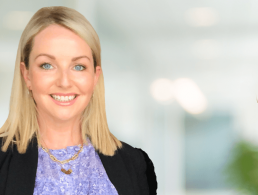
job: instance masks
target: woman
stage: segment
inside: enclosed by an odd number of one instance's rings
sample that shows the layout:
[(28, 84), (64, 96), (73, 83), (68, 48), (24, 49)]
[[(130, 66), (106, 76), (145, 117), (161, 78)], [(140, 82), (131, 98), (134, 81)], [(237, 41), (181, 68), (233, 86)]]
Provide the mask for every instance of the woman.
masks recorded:
[(26, 27), (21, 37), (17, 54), (10, 104), (10, 112), (6, 121), (0, 130), (1, 143), (0, 160), (0, 194), (17, 195), (41, 195), (78, 194), (139, 195), (156, 194), (157, 184), (153, 164), (145, 152), (120, 141), (109, 131), (106, 118), (104, 98), (104, 84), (101, 66), (100, 47), (99, 39), (95, 31), (88, 21), (79, 13), (72, 9), (64, 7), (45, 7), (36, 12)]

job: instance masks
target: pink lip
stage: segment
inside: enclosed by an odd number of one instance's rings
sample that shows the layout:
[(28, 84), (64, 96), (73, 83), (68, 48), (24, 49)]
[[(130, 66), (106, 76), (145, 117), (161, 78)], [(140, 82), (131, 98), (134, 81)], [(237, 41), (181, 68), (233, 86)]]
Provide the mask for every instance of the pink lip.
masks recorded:
[[(60, 106), (70, 106), (74, 104), (78, 97), (77, 95), (72, 101), (62, 102), (58, 101), (54, 99), (50, 96), (49, 96), (53, 101), (54, 103)], [(53, 94), (56, 95), (58, 94)], [(64, 94), (63, 96), (65, 96)]]

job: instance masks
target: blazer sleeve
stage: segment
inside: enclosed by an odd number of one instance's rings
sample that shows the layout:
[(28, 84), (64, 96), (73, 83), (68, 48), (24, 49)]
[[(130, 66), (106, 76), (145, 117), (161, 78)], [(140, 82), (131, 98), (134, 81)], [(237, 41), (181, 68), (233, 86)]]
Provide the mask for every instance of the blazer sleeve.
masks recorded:
[(149, 189), (149, 195), (156, 195), (157, 193), (157, 189), (158, 185), (157, 182), (157, 178), (155, 172), (154, 166), (151, 160), (146, 152), (139, 148), (135, 148), (138, 149), (140, 151), (144, 158), (146, 166), (145, 171), (146, 176), (147, 178)]

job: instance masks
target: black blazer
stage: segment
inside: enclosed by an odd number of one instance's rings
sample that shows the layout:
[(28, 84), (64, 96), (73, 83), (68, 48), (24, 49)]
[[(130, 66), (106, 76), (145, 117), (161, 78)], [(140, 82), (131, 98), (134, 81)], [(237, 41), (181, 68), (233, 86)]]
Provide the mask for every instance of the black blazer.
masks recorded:
[[(122, 148), (117, 150), (114, 156), (106, 156), (98, 152), (98, 154), (109, 178), (115, 187), (119, 195), (152, 195), (156, 194), (157, 187), (157, 183), (153, 165), (147, 154), (142, 150), (131, 146), (123, 142), (122, 143)], [(31, 141), (25, 154), (19, 154), (15, 144), (13, 149), (9, 149), (5, 152), (0, 151), (0, 195), (33, 195), (35, 183), (38, 158), (38, 145), (36, 137)], [(0, 138), (0, 146), (2, 146), (2, 138)]]

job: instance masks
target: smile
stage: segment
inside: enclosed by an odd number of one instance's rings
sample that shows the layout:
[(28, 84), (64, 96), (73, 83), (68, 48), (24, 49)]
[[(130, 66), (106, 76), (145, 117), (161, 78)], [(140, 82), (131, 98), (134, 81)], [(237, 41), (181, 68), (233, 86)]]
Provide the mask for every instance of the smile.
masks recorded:
[(50, 95), (52, 98), (60, 102), (68, 102), (73, 100), (78, 96), (76, 95), (64, 96), (56, 95)]

